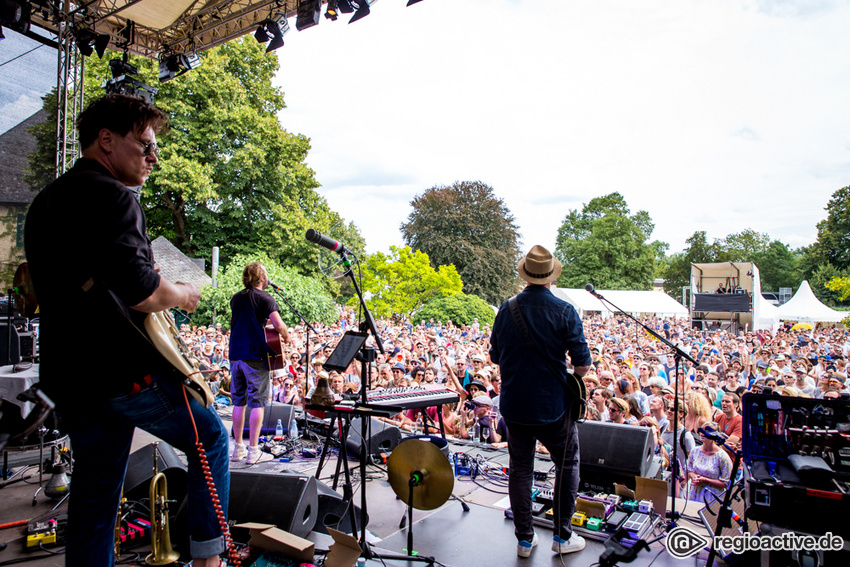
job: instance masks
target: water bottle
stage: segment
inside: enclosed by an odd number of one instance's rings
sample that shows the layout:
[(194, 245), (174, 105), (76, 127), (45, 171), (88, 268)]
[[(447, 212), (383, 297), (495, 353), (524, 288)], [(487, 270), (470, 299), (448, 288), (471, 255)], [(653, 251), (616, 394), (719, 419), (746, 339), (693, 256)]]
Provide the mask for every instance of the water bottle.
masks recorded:
[(282, 437), (283, 435), (283, 429), (282, 422), (279, 418), (277, 421), (275, 432), (275, 437)]
[(299, 433), (297, 425), (296, 420), (293, 418), (290, 424), (289, 432), (290, 434), (290, 439), (298, 439), (299, 437)]
[(476, 420), (473, 427), (472, 440), (475, 442), (479, 442), (481, 438), (481, 428), (479, 423), (478, 420)]
[(362, 557), (361, 557), (357, 559), (356, 567), (365, 567), (366, 565), (366, 559)]

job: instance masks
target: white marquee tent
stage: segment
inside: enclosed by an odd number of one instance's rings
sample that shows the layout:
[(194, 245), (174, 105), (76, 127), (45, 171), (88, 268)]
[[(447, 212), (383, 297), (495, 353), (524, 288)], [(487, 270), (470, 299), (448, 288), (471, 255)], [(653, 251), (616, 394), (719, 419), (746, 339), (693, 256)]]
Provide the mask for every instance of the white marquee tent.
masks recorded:
[[(654, 314), (660, 316), (670, 316), (686, 318), (690, 315), (687, 308), (665, 293), (657, 291), (610, 290), (597, 290), (597, 292), (624, 311), (633, 314)], [(568, 302), (576, 308), (581, 316), (588, 311), (600, 312), (604, 316), (612, 315), (612, 309), (584, 289), (576, 288), (559, 288), (553, 287), (551, 290), (555, 296)]]
[(835, 310), (825, 305), (814, 295), (808, 282), (804, 280), (799, 289), (790, 300), (778, 308), (779, 319), (789, 321), (798, 321), (811, 323), (822, 322), (839, 322), (846, 318), (850, 313)]

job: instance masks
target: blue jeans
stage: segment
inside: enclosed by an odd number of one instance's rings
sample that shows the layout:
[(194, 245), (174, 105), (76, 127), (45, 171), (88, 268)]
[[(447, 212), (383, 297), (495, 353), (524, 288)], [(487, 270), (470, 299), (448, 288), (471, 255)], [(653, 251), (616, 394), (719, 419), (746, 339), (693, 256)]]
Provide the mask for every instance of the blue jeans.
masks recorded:
[(538, 440), (549, 450), (556, 472), (553, 503), (554, 525), (553, 533), (566, 540), (570, 538), (572, 533), (571, 518), (574, 513), (579, 481), (579, 445), (578, 432), (575, 422), (569, 418), (569, 409), (562, 417), (551, 423), (540, 425), (523, 425), (506, 421), (509, 453), (510, 457), (509, 496), (514, 519), (515, 535), (519, 541), (531, 541), (533, 534), (532, 504), (531, 499), (536, 442)]
[[(188, 500), (191, 556), (195, 558), (213, 557), (225, 551), (224, 541), (195, 446), (195, 433), (183, 397), (182, 386), (174, 375), (155, 376), (151, 385), (138, 394), (113, 398), (102, 403), (94, 403), (82, 408), (73, 408), (66, 423), (75, 460), (69, 502), (69, 520), (66, 533), (66, 566), (110, 566), (114, 564), (114, 531), (119, 501), (134, 431), (138, 427), (185, 452), (188, 460)], [(228, 434), (213, 407), (206, 408), (187, 395), (200, 440), (205, 450), (218, 496), (225, 517), (229, 498)]]

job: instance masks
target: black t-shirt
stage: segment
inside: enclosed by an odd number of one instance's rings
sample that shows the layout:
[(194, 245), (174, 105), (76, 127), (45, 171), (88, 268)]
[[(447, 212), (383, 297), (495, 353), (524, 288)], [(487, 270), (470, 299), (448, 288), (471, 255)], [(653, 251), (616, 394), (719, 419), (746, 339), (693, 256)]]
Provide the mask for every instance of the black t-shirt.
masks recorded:
[(231, 337), (229, 351), (229, 360), (265, 360), (269, 350), (265, 341), (264, 327), (271, 314), (279, 310), (277, 303), (269, 293), (253, 288), (247, 288), (235, 293), (230, 302), (232, 315), (231, 326)]
[[(139, 332), (119, 311), (117, 305), (135, 305), (150, 296), (159, 287), (160, 277), (155, 271), (152, 251), (147, 237), (145, 216), (133, 193), (95, 160), (82, 158), (65, 174), (50, 184), (36, 196), (28, 212), (25, 227), (25, 248), (34, 290), (39, 304), (40, 375), (42, 388), (61, 406), (70, 407), (85, 401), (112, 396), (127, 391), (133, 381), (162, 367), (162, 360)], [(139, 325), (144, 318), (144, 314), (129, 310), (128, 315)], [(111, 291), (117, 299), (117, 304), (106, 290)], [(85, 291), (86, 282), (95, 284)]]

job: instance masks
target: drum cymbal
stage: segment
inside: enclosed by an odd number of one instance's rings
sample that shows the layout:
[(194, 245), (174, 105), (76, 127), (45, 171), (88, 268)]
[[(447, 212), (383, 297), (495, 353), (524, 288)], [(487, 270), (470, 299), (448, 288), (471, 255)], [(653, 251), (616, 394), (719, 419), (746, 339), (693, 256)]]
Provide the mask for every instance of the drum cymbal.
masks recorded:
[(18, 290), (14, 297), (14, 304), (18, 312), (27, 318), (33, 318), (36, 314), (38, 305), (27, 262), (25, 261), (20, 264), (16, 271), (13, 281), (13, 287)]
[(391, 487), (400, 500), (408, 504), (410, 492), (409, 483), (412, 474), (419, 472), (422, 480), (414, 487), (412, 507), (419, 510), (431, 510), (437, 508), (446, 502), (452, 494), (454, 479), (452, 468), (448, 459), (435, 444), (431, 443), (427, 437), (407, 439), (394, 448), (387, 462), (388, 477)]

